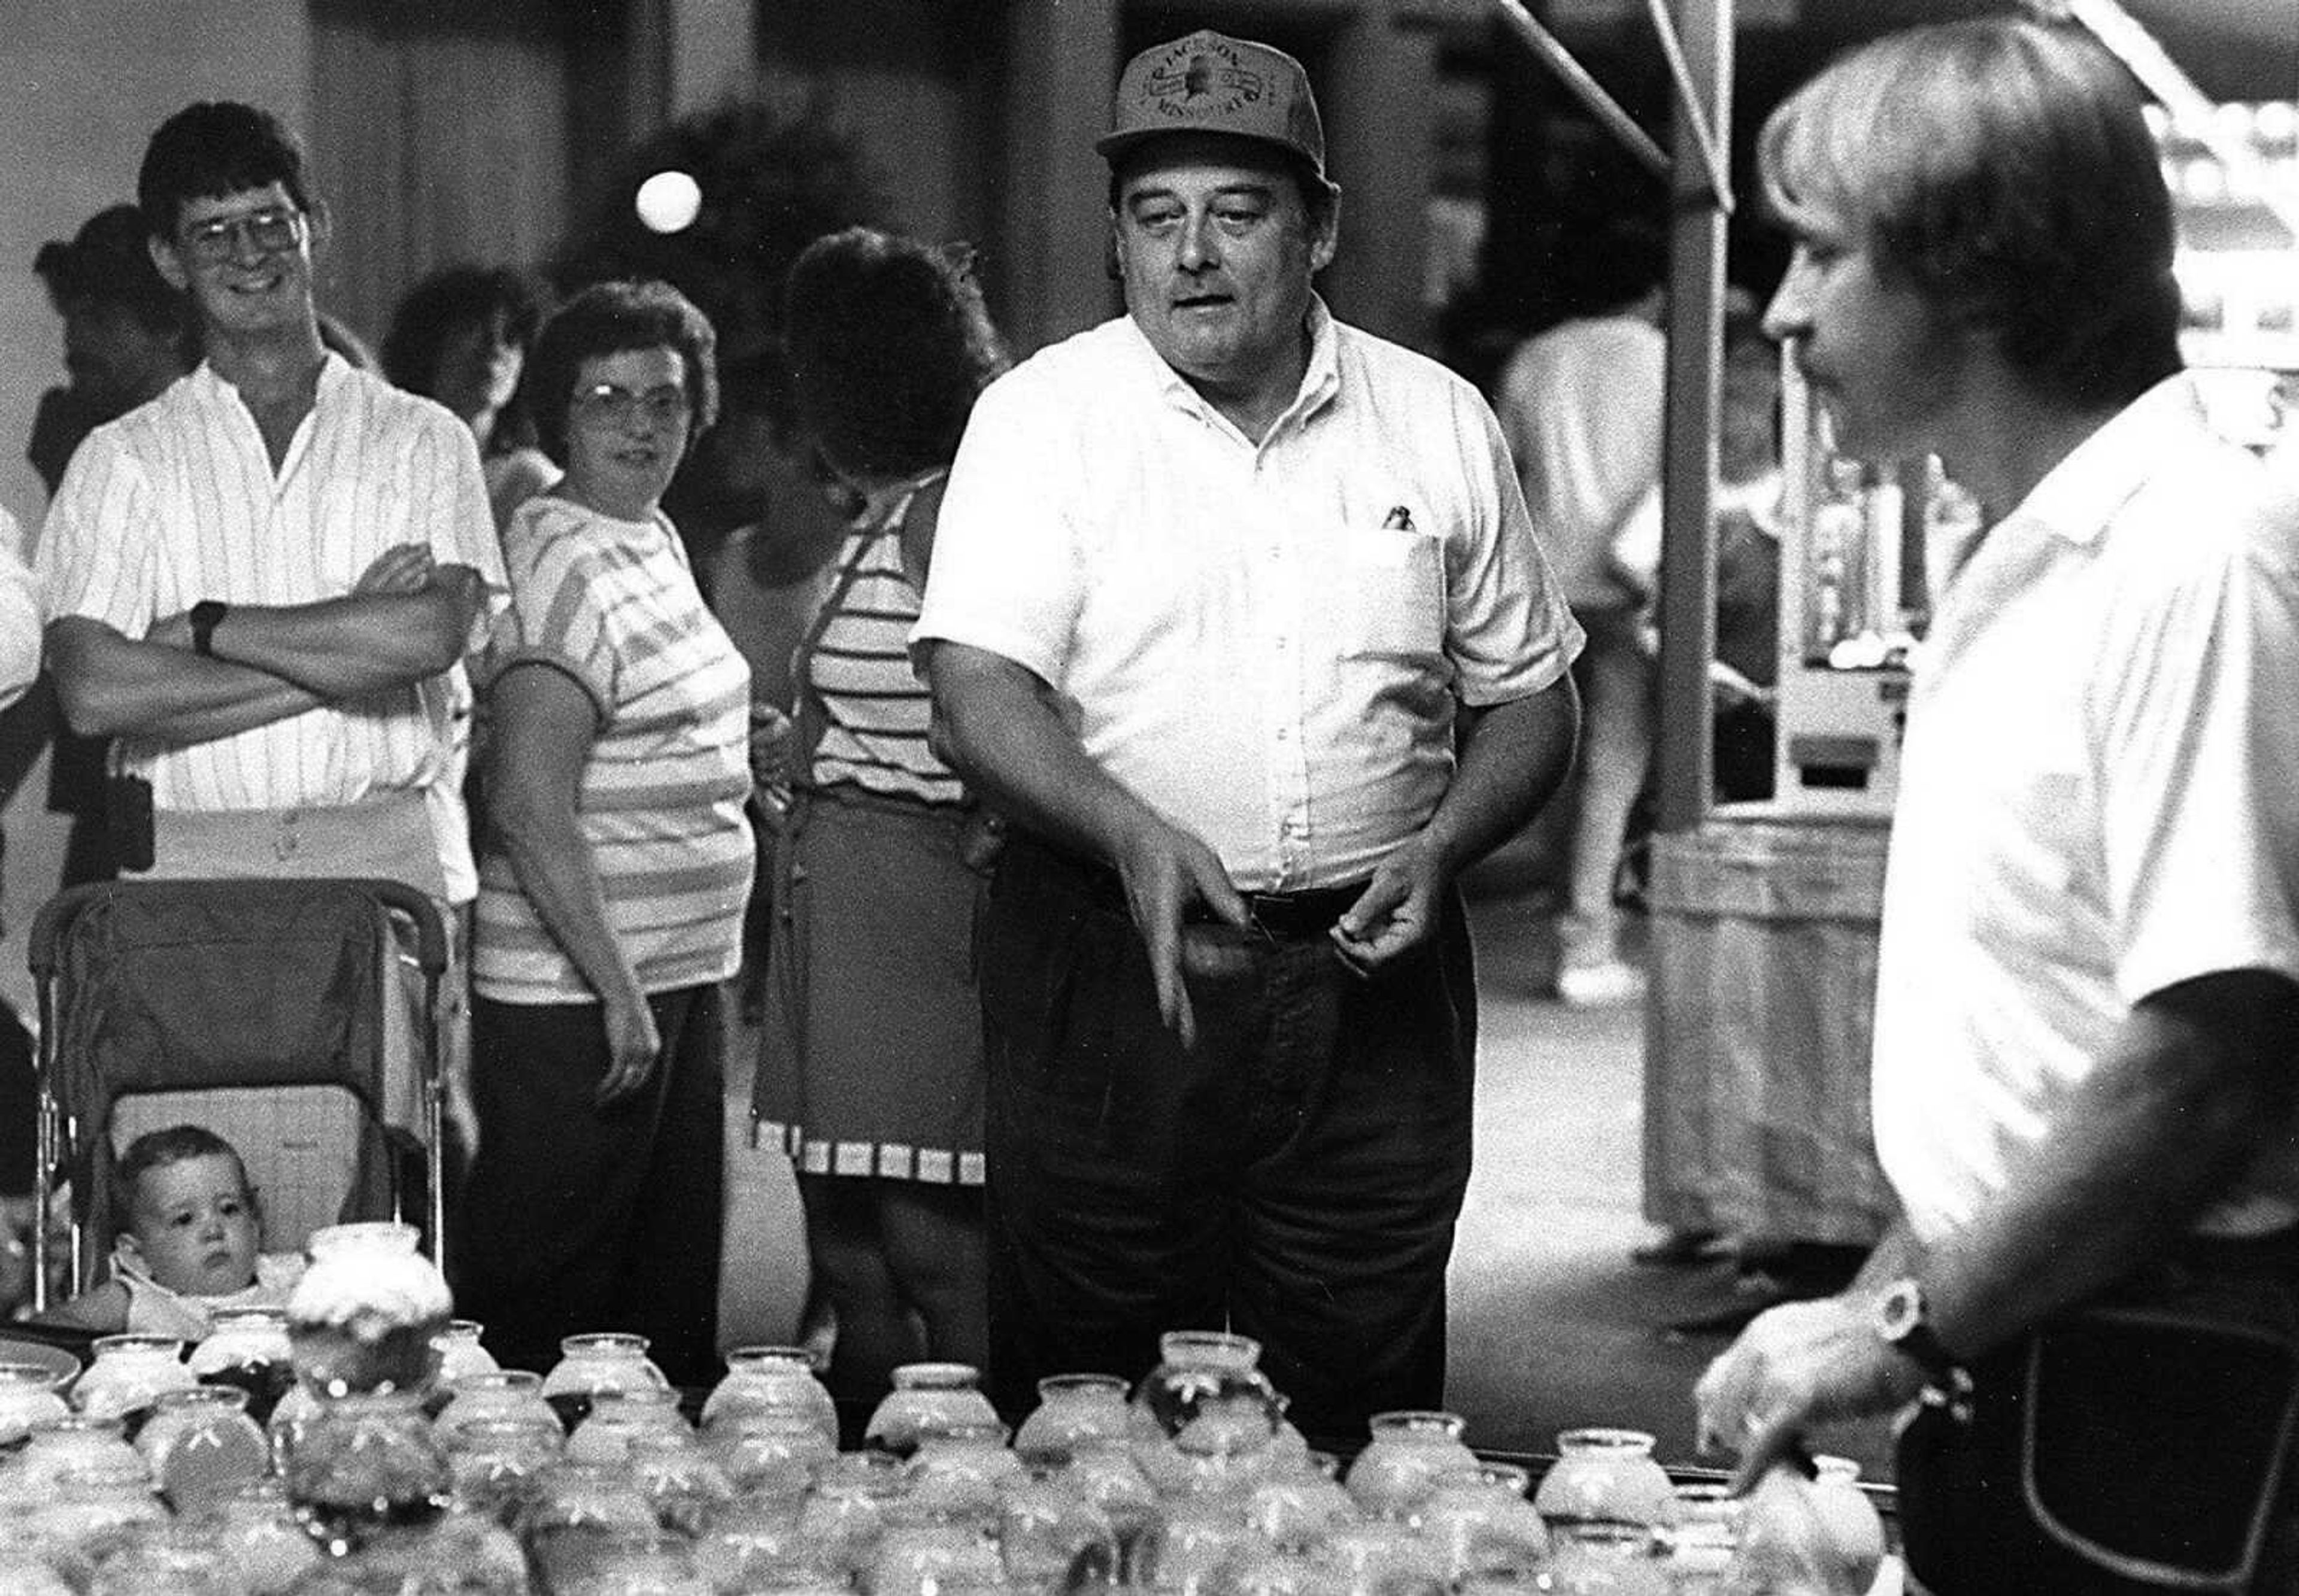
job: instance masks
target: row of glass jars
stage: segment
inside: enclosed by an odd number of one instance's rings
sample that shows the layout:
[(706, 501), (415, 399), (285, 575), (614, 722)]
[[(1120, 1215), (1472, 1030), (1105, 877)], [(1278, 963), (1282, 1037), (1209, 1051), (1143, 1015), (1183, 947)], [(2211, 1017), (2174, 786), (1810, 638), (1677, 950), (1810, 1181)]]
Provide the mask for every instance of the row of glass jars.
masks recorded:
[[(867, 1426), (872, 1451), (838, 1457), (835, 1410), (803, 1353), (781, 1348), (739, 1351), (692, 1432), (638, 1337), (571, 1337), (548, 1380), (469, 1360), (423, 1422), (419, 1398), (405, 1392), (328, 1404), (319, 1445), (292, 1397), (273, 1421), (273, 1438), (304, 1530), (328, 1552), (373, 1554), (361, 1534), (394, 1513), (516, 1530), (550, 1588), (736, 1590), (807, 1587), (901, 1592), (1099, 1588), (1124, 1576), (1143, 1590), (1183, 1592), (1502, 1589), (1540, 1576), (1543, 1589), (1643, 1589), (1623, 1581), (1666, 1567), (1688, 1576), (1730, 1548), (1730, 1510), (1712, 1501), (1683, 1515), (1646, 1437), (1624, 1431), (1569, 1432), (1532, 1505), (1521, 1470), (1480, 1465), (1448, 1414), (1385, 1414), (1345, 1477), (1307, 1451), (1257, 1367), (1257, 1349), (1243, 1338), (1187, 1332), (1166, 1339), (1163, 1361), (1133, 1394), (1109, 1376), (1050, 1379), (1012, 1447), (967, 1368), (946, 1364), (907, 1367)], [(114, 1417), (100, 1412), (48, 1424), (15, 1467), (49, 1468), (72, 1501), (105, 1482), (104, 1468), (56, 1464), (56, 1448), (99, 1443)], [(259, 1453), (218, 1447), (196, 1482), (167, 1492), (180, 1508), (263, 1516), (237, 1488)], [(241, 1390), (162, 1395), (138, 1443), (166, 1434), (178, 1409), (227, 1414), (252, 1430)], [(112, 1461), (113, 1507), (134, 1499), (131, 1452)], [(165, 1484), (167, 1459), (156, 1441), (139, 1454)], [(465, 1548), (454, 1566), (484, 1569), (490, 1559)], [(476, 1352), (475, 1328), (452, 1336)]]

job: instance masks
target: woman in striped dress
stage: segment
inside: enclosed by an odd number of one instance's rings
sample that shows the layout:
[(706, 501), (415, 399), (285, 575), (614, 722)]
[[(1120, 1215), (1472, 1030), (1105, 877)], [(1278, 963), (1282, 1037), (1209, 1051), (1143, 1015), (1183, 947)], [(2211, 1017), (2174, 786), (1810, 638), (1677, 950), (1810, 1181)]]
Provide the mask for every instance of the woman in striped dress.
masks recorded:
[(825, 579), (825, 599), (795, 661), (800, 701), (793, 777), (798, 798), (776, 855), (767, 1020), (754, 1102), (762, 1132), (778, 1138), (794, 1160), (816, 1270), (837, 1318), (831, 1387), (859, 1401), (883, 1392), (892, 1367), (926, 1359), (980, 1364), (986, 1351), (981, 1018), (971, 968), (971, 935), (985, 824), (928, 744), (929, 700), (909, 666), (905, 642), (924, 586), (942, 478), (975, 395), (1006, 362), (965, 254), (858, 228), (817, 242), (794, 264), (787, 287), (786, 331), (798, 405), (826, 459), (867, 501)]
[(502, 536), (511, 594), (482, 660), (485, 813), (473, 958), (474, 1089), (482, 1130), (449, 1252), (460, 1305), (486, 1324), (490, 1349), (513, 1366), (548, 1368), (564, 1335), (594, 1330), (639, 1331), (675, 1382), (707, 1384), (715, 1376), (724, 1098), (718, 985), (735, 973), (756, 852), (743, 807), (751, 788), (749, 668), (704, 603), (660, 497), (690, 443), (716, 413), (712, 330), (700, 311), (666, 284), (611, 282), (575, 297), (544, 327), (527, 370), (538, 434), (567, 473), (557, 487), (520, 505)]

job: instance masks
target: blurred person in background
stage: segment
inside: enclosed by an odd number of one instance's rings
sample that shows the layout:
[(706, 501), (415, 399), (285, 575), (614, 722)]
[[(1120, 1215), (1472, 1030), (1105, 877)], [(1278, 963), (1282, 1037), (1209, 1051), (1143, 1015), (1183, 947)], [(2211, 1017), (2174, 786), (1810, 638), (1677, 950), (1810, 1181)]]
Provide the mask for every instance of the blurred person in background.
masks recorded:
[(755, 1112), (794, 1159), (816, 1270), (836, 1321), (832, 1389), (856, 1401), (882, 1393), (894, 1366), (932, 1359), (982, 1366), (987, 1357), (981, 1018), (971, 942), (992, 831), (960, 780), (929, 746), (930, 702), (906, 650), (929, 569), (946, 472), (978, 393), (1008, 365), (966, 249), (856, 228), (815, 242), (794, 262), (786, 286), (784, 325), (799, 414), (827, 461), (862, 502), (852, 528), (823, 578), (824, 599), (794, 657), (798, 711), (792, 756), (793, 802), (774, 869), (775, 921)]
[(136, 206), (121, 204), (96, 213), (69, 240), (53, 240), (40, 246), (33, 263), (63, 325), (63, 361), (69, 382), (42, 394), (27, 453), (51, 495), (59, 486), (74, 448), (95, 428), (154, 397), (195, 364), (199, 351), (186, 296), (162, 278), (145, 247), (146, 231)]
[(444, 404), (470, 428), (477, 445), (496, 524), (502, 527), (519, 503), (559, 479), (560, 469), (535, 445), (532, 427), (514, 406), (521, 370), (541, 321), (544, 305), (541, 289), (527, 275), (509, 268), (459, 264), (426, 278), (405, 295), (394, 311), (379, 353), (383, 372), (393, 383)]
[(1631, 1001), (1643, 990), (1643, 971), (1623, 943), (1614, 886), (1631, 814), (1648, 768), (1656, 713), (1655, 664), (1641, 631), (1645, 593), (1615, 561), (1614, 547), (1639, 518), (1658, 528), (1666, 345), (1663, 332), (1664, 245), (1655, 229), (1622, 221), (1566, 262), (1554, 292), (1575, 314), (1524, 342), (1508, 360), (1498, 381), (1495, 407), (1520, 478), (1533, 527), (1588, 642), (1574, 665), (1582, 712), (1581, 741), (1567, 796), (1538, 830), (1547, 839), (1565, 827), (1564, 912), (1558, 926), (1557, 992), (1566, 1002), (1594, 1004)]
[[(0, 1323), (30, 1297), (29, 1252), (32, 1192), (35, 1166), (36, 1093), (32, 1040), (11, 1006), (0, 1001)], [(19, 532), (12, 517), (0, 510), (0, 711), (14, 703), (29, 689), (39, 673), (41, 612), (36, 580), (18, 553)]]
[[(146, 246), (147, 232), (137, 206), (122, 204), (97, 212), (71, 238), (42, 245), (34, 264), (62, 322), (66, 384), (42, 394), (26, 453), (53, 496), (73, 453), (90, 430), (154, 398), (193, 367), (200, 352), (187, 296), (162, 278)], [(48, 811), (71, 817), (61, 885), (110, 879), (118, 872), (105, 816), (104, 786), (109, 739), (77, 736), (62, 722), (50, 690), (44, 687), (10, 717), (7, 725), (8, 794), (45, 743), (51, 750), (46, 801)]]
[(1842, 453), (1877, 464), (1932, 455), (1979, 503), (1982, 529), (1943, 577), (1911, 696), (1882, 903), (1872, 1067), (1875, 1146), (1901, 1215), (1846, 1291), (1761, 1315), (1698, 1381), (1702, 1434), (1738, 1451), (1749, 1484), (1823, 1425), (1896, 1414), (1897, 1516), (1910, 1572), (1929, 1591), (1969, 1592), (2299, 1590), (2299, 927), (2298, 505), (2275, 497), (2268, 466), (2215, 431), (2181, 361), (2172, 206), (2137, 87), (2122, 64), (2075, 25), (1992, 18), (1898, 32), (1836, 62), (1774, 111), (1758, 139), (1760, 180), (1796, 249), (1766, 317), (1832, 419)]
[(474, 935), (473, 1085), (481, 1126), (480, 1149), (451, 1221), (457, 1302), (486, 1325), (489, 1348), (507, 1365), (547, 1370), (566, 1335), (609, 1328), (641, 1333), (674, 1383), (708, 1385), (719, 1372), (715, 1341), (723, 1197), (723, 1049), (718, 985), (735, 974), (756, 855), (744, 806), (751, 792), (749, 670), (705, 604), (660, 497), (696, 436), (716, 418), (714, 332), (700, 311), (666, 283), (602, 283), (575, 296), (544, 324), (527, 367), (525, 398), (542, 446), (566, 471), (559, 485), (520, 505), (502, 536), (511, 594), (483, 653), (482, 880)]

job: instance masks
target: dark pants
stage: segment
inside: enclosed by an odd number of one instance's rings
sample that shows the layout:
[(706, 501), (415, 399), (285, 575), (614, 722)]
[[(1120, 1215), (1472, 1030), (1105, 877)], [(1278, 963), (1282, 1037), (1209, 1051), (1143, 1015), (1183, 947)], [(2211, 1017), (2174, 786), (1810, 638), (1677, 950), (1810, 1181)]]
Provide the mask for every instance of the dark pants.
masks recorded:
[(1239, 977), (1191, 981), (1199, 1045), (1187, 1052), (1160, 1021), (1145, 950), (1107, 874), (1020, 838), (1002, 856), (978, 943), (990, 1078), (987, 1126), (992, 1391), (1004, 1410), (1026, 1412), (1042, 1376), (1097, 1369), (1136, 1379), (1156, 1363), (1162, 1331), (1230, 1327), (1263, 1343), (1263, 1369), (1293, 1400), (1290, 1417), (1310, 1436), (1362, 1440), (1371, 1413), (1442, 1404), (1445, 1348), (1445, 1269), (1469, 1167), (1475, 1012), (1471, 948), (1457, 898), (1448, 902), (1440, 936), (1369, 982), (1347, 971), (1314, 919), (1246, 943), (1249, 968)]
[(664, 1052), (643, 1091), (602, 1112), (592, 1096), (609, 1063), (598, 1006), (501, 1004), (480, 997), (473, 1001), (474, 1093), (481, 1125), (481, 1145), (450, 1224), (457, 1310), (486, 1325), (485, 1342), (505, 1365), (546, 1371), (558, 1360), (561, 1337), (591, 1331), (632, 1331), (650, 1337), (651, 1355), (676, 1384), (710, 1384), (720, 1371), (714, 1342), (722, 1220), (723, 1047), (717, 987), (703, 985), (651, 999)]
[(2074, 1592), (2110, 1596), (2178, 1591), (2287, 1595), (2299, 1586), (2299, 1236), (2267, 1243), (2191, 1243), (2169, 1262), (1975, 1367), (1973, 1417), (1968, 1426), (1929, 1407), (1901, 1434), (1897, 1460), (1900, 1525), (1911, 1572), (1938, 1596)]

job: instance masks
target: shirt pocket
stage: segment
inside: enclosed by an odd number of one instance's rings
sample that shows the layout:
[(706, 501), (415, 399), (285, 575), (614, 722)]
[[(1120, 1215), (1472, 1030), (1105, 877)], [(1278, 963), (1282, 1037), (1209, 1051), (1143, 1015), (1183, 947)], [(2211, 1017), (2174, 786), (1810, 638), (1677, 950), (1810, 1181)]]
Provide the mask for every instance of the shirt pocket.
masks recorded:
[(1352, 531), (1343, 539), (1340, 586), (1343, 658), (1427, 659), (1441, 654), (1446, 620), (1444, 539), (1437, 533), (1383, 528), (1375, 531)]

